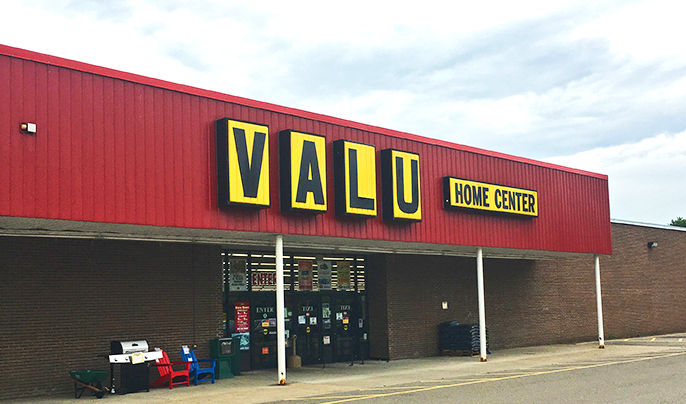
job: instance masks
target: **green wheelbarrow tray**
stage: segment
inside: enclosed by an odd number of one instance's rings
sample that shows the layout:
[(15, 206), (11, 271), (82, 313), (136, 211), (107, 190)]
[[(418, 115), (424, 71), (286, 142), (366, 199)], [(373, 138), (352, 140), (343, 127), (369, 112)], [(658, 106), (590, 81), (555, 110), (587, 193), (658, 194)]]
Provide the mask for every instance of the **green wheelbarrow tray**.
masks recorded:
[(82, 369), (80, 370), (73, 370), (69, 371), (69, 375), (74, 382), (74, 390), (75, 398), (80, 398), (85, 389), (90, 389), (97, 398), (102, 398), (103, 396), (108, 390), (102, 386), (103, 382), (108, 379), (109, 375), (107, 371), (101, 370)]

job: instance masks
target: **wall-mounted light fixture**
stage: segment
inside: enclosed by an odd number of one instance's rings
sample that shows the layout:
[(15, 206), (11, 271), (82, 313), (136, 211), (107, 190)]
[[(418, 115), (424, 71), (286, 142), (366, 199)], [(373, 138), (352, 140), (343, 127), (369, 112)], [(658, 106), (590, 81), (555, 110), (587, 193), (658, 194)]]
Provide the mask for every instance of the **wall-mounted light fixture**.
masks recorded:
[(448, 303), (447, 301), (443, 301), (442, 304), (442, 308), (443, 310), (447, 310), (448, 308)]
[(654, 248), (658, 246), (658, 242), (656, 241), (651, 241), (647, 243), (648, 248), (650, 249)]
[(35, 134), (37, 130), (37, 125), (34, 123), (21, 123), (20, 128), (22, 132), (29, 134)]

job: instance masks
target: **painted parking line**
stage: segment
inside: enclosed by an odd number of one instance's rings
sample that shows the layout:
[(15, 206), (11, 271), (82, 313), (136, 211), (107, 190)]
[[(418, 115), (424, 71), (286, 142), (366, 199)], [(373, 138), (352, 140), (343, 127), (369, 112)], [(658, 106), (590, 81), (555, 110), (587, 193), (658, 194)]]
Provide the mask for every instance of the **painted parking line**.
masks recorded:
[(362, 399), (366, 398), (369, 394), (338, 394), (340, 395), (321, 396), (305, 397), (301, 397), (285, 398), (280, 401), (297, 401), (299, 402), (315, 400), (336, 399), (354, 398), (358, 398)]
[(444, 385), (431, 386), (398, 392), (372, 394), (364, 396), (360, 396), (324, 402), (320, 404), (333, 404), (346, 402), (359, 401), (368, 399), (393, 396), (455, 387), (507, 380), (550, 374), (573, 371), (606, 366), (644, 361), (648, 360), (672, 357), (682, 355), (686, 355), (686, 352), (677, 352), (661, 355), (624, 360), (606, 362), (588, 365), (576, 366), (554, 370), (544, 371), (535, 371), (517, 375), (492, 378), (486, 378), (473, 381), (456, 383)]
[(369, 395), (367, 394), (359, 394), (355, 395), (344, 395), (321, 397), (309, 397), (305, 399), (301, 398), (293, 399), (297, 401), (310, 400), (314, 400), (335, 399), (354, 399), (356, 398), (361, 399), (365, 399)]
[[(369, 391), (378, 390), (400, 390), (404, 389), (407, 390), (411, 390), (426, 387), (425, 383), (424, 385), (404, 386), (386, 386), (382, 387), (366, 388), (363, 390), (371, 390)], [(476, 379), (472, 378), (468, 380), (474, 380)]]
[[(302, 397), (286, 398), (282, 401), (295, 401), (302, 402), (300, 401), (319, 400), (346, 399), (347, 398), (365, 398), (371, 394), (368, 393), (363, 393), (359, 394), (350, 394), (328, 395), (325, 394), (320, 396)], [(365, 388), (364, 391), (374, 391), (379, 390), (383, 391), (394, 390), (415, 390), (421, 388), (426, 387), (426, 385), (413, 385), (411, 386), (389, 386), (381, 387)], [(478, 379), (472, 378), (468, 380), (476, 380)]]

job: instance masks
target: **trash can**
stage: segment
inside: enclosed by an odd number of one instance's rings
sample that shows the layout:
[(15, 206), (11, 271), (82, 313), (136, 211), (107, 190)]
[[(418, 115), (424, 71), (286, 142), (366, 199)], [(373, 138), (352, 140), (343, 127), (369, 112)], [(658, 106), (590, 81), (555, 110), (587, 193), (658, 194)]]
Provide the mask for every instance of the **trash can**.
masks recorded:
[(236, 354), (239, 350), (239, 346), (235, 338), (217, 338), (210, 341), (210, 357), (216, 360), (215, 373), (215, 378), (219, 379), (228, 378), (232, 378), (236, 373), (233, 372), (234, 365), (233, 364), (236, 360)]
[(238, 335), (234, 335), (232, 338), (233, 346), (233, 352), (231, 356), (231, 370), (233, 374), (237, 376), (240, 375), (241, 369), (241, 352), (240, 345), (242, 336)]

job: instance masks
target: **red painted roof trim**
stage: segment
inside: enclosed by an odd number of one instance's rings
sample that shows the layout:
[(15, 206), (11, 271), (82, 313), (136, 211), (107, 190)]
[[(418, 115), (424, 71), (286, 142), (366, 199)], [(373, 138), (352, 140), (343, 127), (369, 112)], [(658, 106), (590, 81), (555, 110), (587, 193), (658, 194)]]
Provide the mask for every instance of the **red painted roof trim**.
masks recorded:
[(606, 180), (609, 179), (607, 175), (562, 166), (554, 164), (478, 148), (393, 130), (297, 109), (240, 97), (171, 82), (63, 58), (0, 44), (0, 55), (4, 55), (56, 66), (128, 81), (141, 84), (213, 99), (300, 117), (385, 135), (458, 150), (524, 163)]

